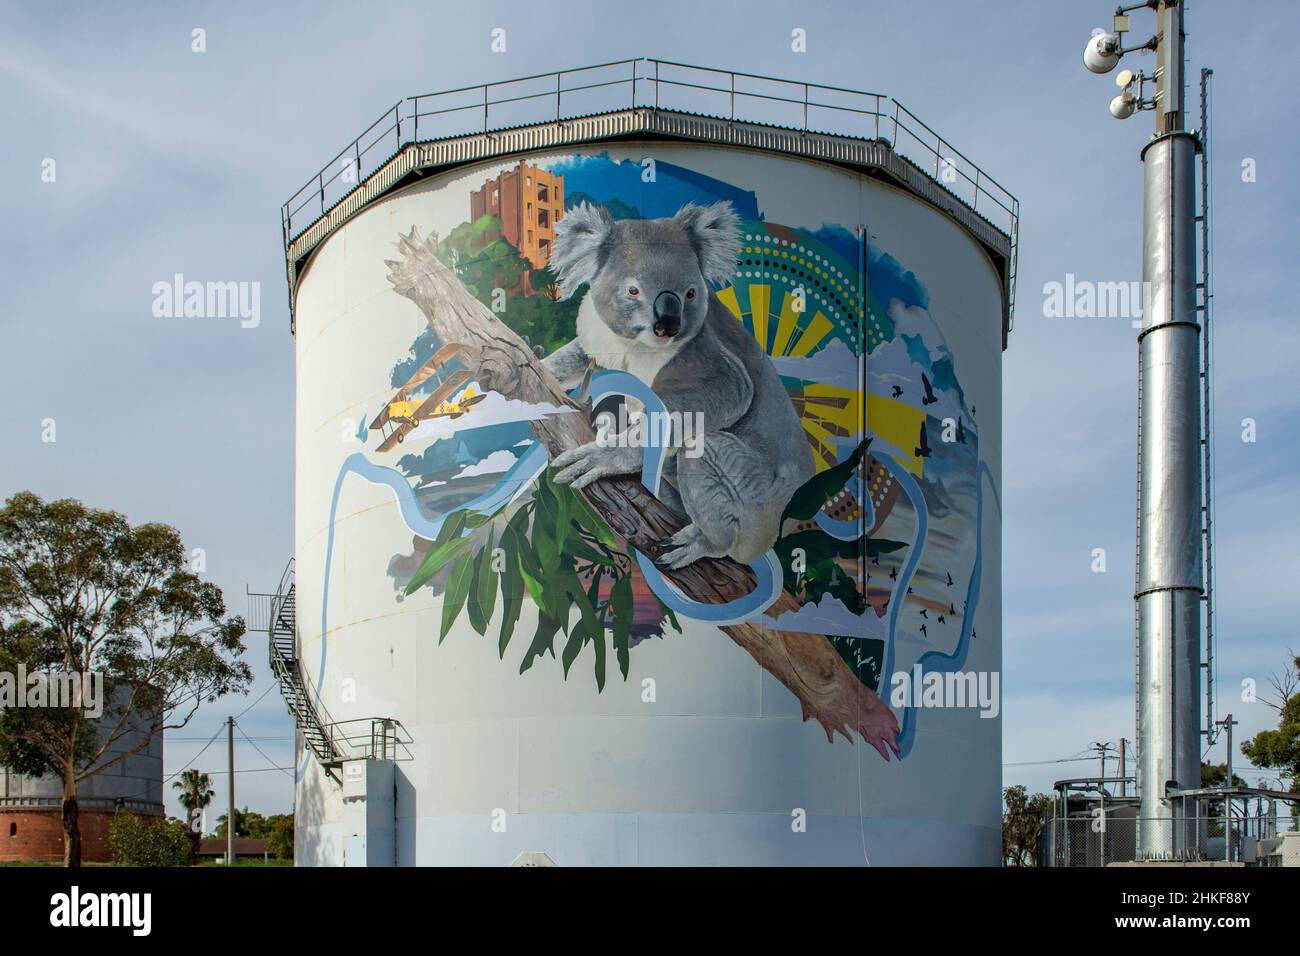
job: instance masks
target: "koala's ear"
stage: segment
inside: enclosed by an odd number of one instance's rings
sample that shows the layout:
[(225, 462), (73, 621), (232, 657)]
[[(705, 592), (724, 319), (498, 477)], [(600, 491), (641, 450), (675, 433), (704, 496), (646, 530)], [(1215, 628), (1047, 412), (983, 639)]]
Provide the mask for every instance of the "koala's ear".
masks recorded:
[(739, 219), (729, 200), (706, 206), (687, 204), (677, 213), (675, 220), (686, 232), (699, 257), (702, 273), (707, 281), (721, 285), (730, 281), (735, 268), (740, 246)]
[(591, 282), (599, 271), (606, 245), (613, 234), (614, 221), (607, 209), (583, 202), (565, 211), (564, 215), (556, 224), (556, 235), (548, 266), (557, 276), (562, 297), (569, 298), (582, 284)]

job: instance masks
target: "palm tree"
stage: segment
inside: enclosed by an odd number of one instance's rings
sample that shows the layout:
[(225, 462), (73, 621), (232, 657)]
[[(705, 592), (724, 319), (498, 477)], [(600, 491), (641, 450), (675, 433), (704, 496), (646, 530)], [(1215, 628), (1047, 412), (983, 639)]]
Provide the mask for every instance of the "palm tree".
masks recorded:
[(209, 775), (192, 768), (184, 771), (178, 780), (173, 782), (173, 787), (180, 791), (180, 803), (187, 811), (187, 825), (193, 830), (202, 810), (210, 804), (215, 794), (211, 787), (211, 781)]

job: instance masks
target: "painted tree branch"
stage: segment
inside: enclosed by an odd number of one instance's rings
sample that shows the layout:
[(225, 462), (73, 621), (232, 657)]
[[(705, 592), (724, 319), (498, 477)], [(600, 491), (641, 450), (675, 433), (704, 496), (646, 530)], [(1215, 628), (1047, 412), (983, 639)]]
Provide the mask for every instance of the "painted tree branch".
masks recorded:
[[(515, 333), (477, 299), (436, 255), (437, 236), (422, 240), (413, 227), (410, 236), (399, 236), (400, 261), (389, 260), (389, 280), (397, 292), (415, 302), (442, 343), (460, 343), (480, 385), (512, 399), (570, 407), (580, 414), (551, 415), (529, 424), (552, 456), (595, 439), (587, 408), (576, 403)], [(823, 635), (772, 630), (749, 622), (721, 628), (740, 646), (795, 694), (802, 704), (803, 718), (816, 717), (832, 741), (837, 730), (851, 741), (855, 730), (888, 760), (888, 748), (897, 751), (898, 722), (876, 694), (861, 683)], [(655, 559), (666, 550), (659, 543), (681, 529), (682, 521), (633, 477), (600, 479), (582, 492), (614, 532), (630, 546)], [(666, 577), (692, 600), (721, 604), (751, 592), (757, 583), (749, 568), (727, 559), (703, 559), (677, 571), (664, 571)], [(769, 613), (798, 610), (798, 602), (784, 593)]]

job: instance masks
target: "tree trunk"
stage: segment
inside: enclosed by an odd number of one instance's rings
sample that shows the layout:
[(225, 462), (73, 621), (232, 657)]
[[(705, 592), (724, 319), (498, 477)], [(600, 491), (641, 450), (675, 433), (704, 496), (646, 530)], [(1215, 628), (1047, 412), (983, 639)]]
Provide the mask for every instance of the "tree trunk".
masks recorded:
[(64, 834), (64, 867), (80, 867), (82, 859), (81, 835), (79, 828), (79, 809), (74, 769), (70, 766), (65, 767), (62, 800), (62, 823)]
[[(436, 255), (437, 235), (423, 241), (413, 227), (410, 235), (398, 237), (402, 261), (388, 260), (390, 281), (397, 292), (415, 302), (443, 344), (459, 343), (481, 387), (521, 401), (573, 408), (577, 414), (550, 415), (529, 424), (552, 456), (595, 439), (587, 409), (575, 403), (517, 335), (471, 294)], [(800, 699), (804, 719), (815, 717), (833, 742), (836, 730), (852, 741), (851, 731), (856, 731), (888, 760), (888, 748), (897, 752), (898, 721), (875, 693), (860, 682), (823, 634), (776, 631), (750, 622), (721, 628)], [(599, 479), (583, 490), (586, 498), (620, 539), (655, 560), (666, 550), (659, 543), (683, 527), (681, 520), (634, 477)], [(665, 576), (692, 600), (722, 604), (752, 591), (757, 582), (749, 568), (728, 559), (703, 559), (677, 571), (662, 570)], [(774, 615), (800, 606), (790, 594), (783, 594), (768, 612)]]

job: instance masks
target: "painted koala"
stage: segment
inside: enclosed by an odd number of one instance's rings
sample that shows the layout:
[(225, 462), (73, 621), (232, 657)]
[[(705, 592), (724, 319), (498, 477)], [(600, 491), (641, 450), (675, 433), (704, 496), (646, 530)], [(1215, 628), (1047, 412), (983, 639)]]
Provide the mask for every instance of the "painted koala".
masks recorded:
[[(780, 518), (795, 490), (815, 472), (812, 457), (799, 420), (771, 361), (745, 327), (718, 302), (709, 287), (730, 281), (739, 249), (738, 218), (728, 201), (706, 206), (686, 205), (672, 218), (615, 221), (606, 209), (581, 203), (558, 222), (550, 265), (566, 298), (585, 283), (590, 286), (578, 309), (576, 339), (549, 356), (544, 363), (567, 388), (578, 384), (592, 359), (600, 367), (628, 371), (652, 387), (670, 413), (703, 417), (703, 439), (696, 456), (682, 454), (675, 434), (658, 497), (690, 522), (663, 544), (671, 547), (659, 562), (678, 569), (701, 558), (727, 556), (749, 564), (772, 546), (778, 535)], [(643, 449), (591, 442), (558, 456), (556, 480), (581, 488), (600, 477), (639, 473)]]

